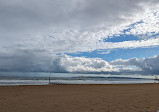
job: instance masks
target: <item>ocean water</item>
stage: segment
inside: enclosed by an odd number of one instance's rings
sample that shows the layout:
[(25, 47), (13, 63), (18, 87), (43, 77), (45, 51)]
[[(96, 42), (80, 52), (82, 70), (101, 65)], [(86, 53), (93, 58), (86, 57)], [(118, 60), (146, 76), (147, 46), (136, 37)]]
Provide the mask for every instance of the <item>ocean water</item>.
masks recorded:
[(49, 84), (49, 76), (50, 78), (50, 83), (55, 84), (125, 84), (142, 83), (159, 83), (155, 81), (154, 80), (154, 76), (152, 75), (119, 75), (101, 74), (80, 74), (62, 73), (36, 73), (38, 72), (31, 73), (13, 72), (12, 73), (8, 72), (0, 72), (0, 84), (1, 86), (14, 85), (45, 85)]

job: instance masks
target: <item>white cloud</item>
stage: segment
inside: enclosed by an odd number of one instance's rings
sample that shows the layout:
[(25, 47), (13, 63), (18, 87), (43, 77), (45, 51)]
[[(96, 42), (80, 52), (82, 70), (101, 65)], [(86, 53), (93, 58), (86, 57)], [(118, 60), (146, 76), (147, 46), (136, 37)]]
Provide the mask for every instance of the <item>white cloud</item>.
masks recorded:
[(98, 73), (103, 72), (114, 72), (118, 70), (114, 68), (110, 65), (109, 64), (109, 63), (104, 60), (96, 58), (92, 58), (76, 57), (72, 57), (65, 55), (63, 55), (58, 58), (60, 58), (59, 62), (61, 66), (62, 67), (64, 68), (65, 66), (66, 71), (71, 72), (87, 73), (91, 73), (90, 72), (94, 73), (98, 72), (96, 73), (100, 72)]
[(140, 36), (141, 35), (147, 35), (149, 36), (159, 33), (159, 10), (155, 10), (153, 11), (149, 10), (145, 11), (148, 12), (144, 14), (142, 19), (141, 20), (140, 19), (141, 23), (135, 24), (136, 25), (130, 27), (130, 30), (127, 31), (126, 34), (136, 35)]
[(0, 55), (0, 71), (14, 71), (33, 72), (39, 71), (44, 72), (67, 72), (86, 73), (92, 73), (109, 72), (113, 72), (117, 71), (117, 69), (112, 67), (108, 62), (98, 58), (91, 58), (77, 57), (73, 57), (66, 55), (57, 55), (49, 56), (51, 55), (46, 56), (46, 54), (42, 55), (41, 55), (43, 51), (36, 51), (40, 53), (36, 54), (35, 55), (33, 50), (33, 52), (29, 51), (25, 51), (18, 54), (12, 54), (12, 56), (7, 54)]
[(130, 66), (135, 66), (139, 68), (141, 70), (138, 70), (142, 72), (140, 73), (149, 74), (159, 74), (159, 67), (158, 69), (159, 65), (159, 55), (156, 56), (155, 56), (148, 58), (140, 58), (142, 59), (135, 58), (124, 60), (121, 59), (115, 60), (109, 63), (112, 65), (114, 65), (127, 66), (125, 67)]
[(145, 47), (158, 46), (159, 44), (159, 38), (150, 38), (152, 39), (142, 40), (138, 40), (130, 41), (116, 42), (112, 43), (114, 42), (105, 42), (100, 44), (99, 47), (99, 48), (103, 49), (101, 48), (105, 49), (109, 49), (122, 48), (132, 48)]

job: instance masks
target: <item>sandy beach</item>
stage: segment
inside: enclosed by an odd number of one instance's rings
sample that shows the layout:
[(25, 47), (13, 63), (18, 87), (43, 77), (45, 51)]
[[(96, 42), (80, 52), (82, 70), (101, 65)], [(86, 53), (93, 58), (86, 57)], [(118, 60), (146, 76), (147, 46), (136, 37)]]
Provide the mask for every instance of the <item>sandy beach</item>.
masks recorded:
[(110, 85), (52, 85), (30, 86), (1, 86), (0, 89), (0, 112), (157, 112), (158, 109), (159, 111), (159, 84), (118, 84), (112, 85), (114, 84)]

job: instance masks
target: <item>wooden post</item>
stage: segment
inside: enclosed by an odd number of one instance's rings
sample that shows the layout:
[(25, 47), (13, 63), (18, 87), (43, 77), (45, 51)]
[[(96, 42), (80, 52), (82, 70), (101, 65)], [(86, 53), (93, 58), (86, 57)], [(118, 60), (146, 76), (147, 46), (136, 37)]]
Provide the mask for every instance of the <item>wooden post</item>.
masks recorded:
[(51, 84), (50, 80), (50, 76), (49, 79), (49, 84)]

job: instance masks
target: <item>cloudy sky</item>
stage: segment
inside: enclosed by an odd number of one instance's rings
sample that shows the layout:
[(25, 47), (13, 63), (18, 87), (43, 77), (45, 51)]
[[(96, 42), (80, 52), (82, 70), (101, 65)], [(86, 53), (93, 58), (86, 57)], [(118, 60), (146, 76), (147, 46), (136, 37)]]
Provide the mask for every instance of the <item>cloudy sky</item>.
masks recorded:
[(159, 0), (10, 0), (12, 1), (4, 0), (0, 0), (0, 71), (7, 71), (11, 72), (15, 71), (24, 72), (60, 72), (87, 73), (98, 73), (121, 74), (159, 74)]

